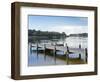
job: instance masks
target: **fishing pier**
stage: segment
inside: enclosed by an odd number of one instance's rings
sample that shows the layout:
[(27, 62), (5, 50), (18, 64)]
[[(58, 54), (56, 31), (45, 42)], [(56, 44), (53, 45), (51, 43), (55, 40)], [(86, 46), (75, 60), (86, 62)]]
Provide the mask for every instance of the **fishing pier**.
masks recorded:
[[(74, 54), (75, 56), (77, 53), (78, 57), (77, 57), (79, 61), (79, 62), (83, 63), (84, 62), (82, 61), (87, 62), (87, 57), (88, 53), (87, 52), (87, 48), (83, 49), (83, 47), (82, 49), (80, 44), (78, 48), (72, 48), (68, 47), (67, 42), (66, 45), (62, 45), (58, 44), (54, 43), (56, 44), (46, 43), (48, 44), (44, 43), (46, 44), (39, 43), (35, 44), (31, 43), (30, 46), (30, 50), (32, 50), (32, 48), (36, 48), (37, 54), (40, 50), (40, 48), (41, 48), (44, 54), (44, 58), (46, 59), (46, 52), (52, 52), (53, 54), (54, 60), (56, 65), (56, 58), (59, 58), (57, 52), (59, 51), (64, 53), (61, 55), (60, 56), (65, 58), (66, 62), (66, 64), (69, 64), (69, 60), (72, 59), (76, 59), (74, 58), (70, 58), (70, 55)], [(86, 55), (85, 56), (84, 60), (82, 59), (82, 55)]]

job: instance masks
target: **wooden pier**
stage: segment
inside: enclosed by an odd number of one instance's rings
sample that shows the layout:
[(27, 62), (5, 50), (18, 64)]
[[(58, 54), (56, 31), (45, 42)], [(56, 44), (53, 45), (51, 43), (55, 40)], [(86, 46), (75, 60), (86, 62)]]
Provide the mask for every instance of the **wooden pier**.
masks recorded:
[(70, 54), (68, 53), (80, 54), (79, 55), (80, 62), (82, 59), (80, 58), (82, 57), (80, 56), (85, 54), (85, 58), (84, 62), (87, 62), (87, 48), (83, 49), (83, 47), (82, 49), (80, 44), (79, 47), (80, 48), (71, 48), (67, 46), (67, 43), (66, 46), (61, 46), (49, 44), (40, 44), (36, 43), (38, 44), (30, 44), (31, 46), (30, 45), (31, 49), (33, 47), (37, 48), (36, 49), (38, 53), (39, 48), (42, 48), (44, 51), (45, 56), (44, 56), (46, 60), (46, 53), (45, 55), (46, 50), (53, 51), (54, 53), (54, 59), (56, 64), (56, 55), (57, 55), (56, 51), (60, 51), (64, 53), (63, 55), (67, 58), (66, 59), (67, 64), (70, 64), (68, 63), (69, 57)]

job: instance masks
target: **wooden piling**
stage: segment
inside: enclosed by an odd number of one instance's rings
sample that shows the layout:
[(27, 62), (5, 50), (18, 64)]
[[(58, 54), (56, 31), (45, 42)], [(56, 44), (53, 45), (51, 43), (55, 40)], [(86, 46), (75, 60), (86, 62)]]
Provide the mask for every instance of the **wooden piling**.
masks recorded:
[(38, 42), (37, 45), (37, 50), (36, 48), (37, 54), (37, 60), (38, 58)]
[(79, 48), (81, 49), (81, 44), (79, 44)]
[(88, 55), (87, 48), (85, 48), (85, 60), (87, 64)]
[(65, 52), (66, 56), (66, 60), (68, 66), (69, 63), (69, 47), (67, 46), (67, 42), (66, 44), (66, 54)]
[(81, 59), (81, 54), (79, 52), (79, 59)]
[(38, 42), (37, 44), (37, 53), (38, 51)]
[(56, 44), (54, 47), (54, 59), (56, 65)]
[(44, 55), (45, 53), (44, 58), (46, 61), (46, 44), (44, 44)]
[(30, 42), (30, 53), (32, 53), (32, 44)]
[(70, 50), (69, 52), (69, 47), (67, 45), (67, 51), (69, 55)]
[(66, 63), (68, 66), (69, 62), (69, 55), (67, 51), (66, 52)]
[(64, 47), (64, 43), (63, 41), (63, 45)]
[(54, 54), (56, 54), (56, 46), (55, 44), (54, 50)]
[(67, 44), (66, 42), (66, 46), (67, 48)]
[[(79, 59), (81, 59), (81, 53), (79, 53)], [(81, 49), (81, 44), (79, 44), (79, 49)]]

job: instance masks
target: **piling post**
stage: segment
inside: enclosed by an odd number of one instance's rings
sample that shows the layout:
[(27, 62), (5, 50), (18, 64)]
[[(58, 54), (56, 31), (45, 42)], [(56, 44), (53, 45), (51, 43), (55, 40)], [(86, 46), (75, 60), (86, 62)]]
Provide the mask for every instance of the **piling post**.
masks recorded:
[(66, 46), (67, 48), (67, 44), (66, 42)]
[[(81, 53), (79, 53), (79, 59), (81, 59)], [(81, 49), (81, 44), (79, 44), (79, 49)]]
[(69, 47), (67, 45), (67, 51), (69, 55)]
[(30, 53), (32, 50), (32, 44), (30, 42), (29, 45)]
[(66, 50), (67, 48), (65, 55), (66, 53), (66, 60), (68, 66), (69, 63), (69, 47), (67, 46), (67, 42), (66, 45)]
[(63, 45), (64, 47), (64, 43), (63, 41)]
[(85, 50), (85, 60), (87, 64), (87, 62), (88, 54), (87, 49), (86, 47)]
[(32, 44), (30, 42), (30, 51), (32, 54)]
[(37, 56), (37, 60), (38, 58), (38, 42), (36, 46)]
[(81, 49), (81, 44), (79, 44), (79, 49)]
[(46, 44), (44, 44), (44, 58), (46, 61)]
[(69, 62), (69, 55), (67, 51), (66, 50), (65, 56), (66, 54), (66, 63), (68, 66)]
[(32, 48), (32, 44), (30, 42), (30, 48)]
[(38, 44), (37, 42), (36, 48), (37, 46), (36, 50), (37, 49), (38, 52)]
[(54, 59), (56, 65), (56, 44), (54, 47)]
[(54, 52), (56, 55), (56, 44), (54, 48)]
[(79, 52), (79, 59), (81, 59), (81, 54)]
[(69, 48), (66, 42), (66, 46), (68, 54), (69, 54)]

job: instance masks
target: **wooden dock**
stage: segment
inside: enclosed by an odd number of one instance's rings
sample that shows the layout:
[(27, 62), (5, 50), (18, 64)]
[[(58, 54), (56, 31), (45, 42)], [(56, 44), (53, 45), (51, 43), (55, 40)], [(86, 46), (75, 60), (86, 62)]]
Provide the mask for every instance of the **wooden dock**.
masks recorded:
[[(67, 61), (69, 58), (70, 53), (69, 55), (70, 51), (72, 53), (80, 55), (79, 56), (80, 61), (81, 60), (81, 56), (85, 54), (85, 60), (83, 61), (87, 62), (87, 49), (80, 48), (82, 47), (79, 45), (79, 48), (71, 48), (67, 46), (67, 43), (66, 46), (61, 46), (49, 44), (29, 44), (31, 45), (31, 49), (33, 47), (37, 48), (36, 49), (38, 53), (39, 48), (42, 48), (44, 50), (44, 54), (46, 50), (53, 51), (55, 55), (54, 54), (55, 63), (56, 61), (56, 51), (61, 51), (65, 54), (62, 55), (65, 55), (67, 63), (68, 65), (68, 61)], [(46, 56), (45, 55), (45, 57), (46, 57)]]
[(64, 53), (69, 52), (73, 52), (77, 54), (81, 53), (79, 54), (85, 54), (85, 49), (81, 48), (71, 48), (67, 46), (60, 46), (48, 44), (31, 44), (31, 47), (33, 47), (45, 49), (45, 48), (50, 50), (54, 50), (63, 51)]
[(40, 48), (46, 49), (45, 48), (50, 50), (54, 50), (63, 51), (65, 53), (67, 51), (67, 47), (61, 46), (52, 45), (48, 44), (33, 44), (30, 46)]

